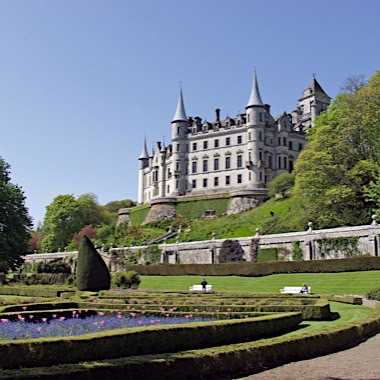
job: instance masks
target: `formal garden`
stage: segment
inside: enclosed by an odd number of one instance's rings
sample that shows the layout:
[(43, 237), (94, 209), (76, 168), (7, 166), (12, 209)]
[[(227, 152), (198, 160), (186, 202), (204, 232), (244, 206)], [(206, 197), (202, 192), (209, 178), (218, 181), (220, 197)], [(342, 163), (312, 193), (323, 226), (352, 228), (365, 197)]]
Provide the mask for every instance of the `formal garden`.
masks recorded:
[[(0, 378), (88, 379), (105, 376), (127, 379), (139, 379), (150, 375), (157, 379), (200, 378), (211, 379), (234, 378), (254, 373), (289, 362), (332, 353), (355, 345), (380, 331), (380, 310), (362, 306), (362, 296), (379, 299), (380, 258), (367, 257), (343, 259), (331, 270), (334, 260), (328, 260), (327, 268), (313, 267), (314, 263), (242, 263), (213, 265), (213, 275), (200, 264), (197, 274), (180, 274), (180, 266), (172, 265), (140, 266), (140, 272), (134, 271), (111, 273), (89, 239), (85, 235), (81, 242), (74, 275), (66, 272), (64, 263), (39, 264), (39, 274), (9, 276), (0, 288)], [(312, 294), (281, 294), (280, 289), (286, 286), (300, 286), (304, 282), (312, 287)], [(192, 285), (201, 283), (205, 275), (212, 288), (210, 292), (188, 290)], [(240, 265), (249, 267), (245, 276), (234, 276), (227, 272), (232, 264), (236, 273)], [(165, 271), (166, 275), (154, 275), (143, 272)]]

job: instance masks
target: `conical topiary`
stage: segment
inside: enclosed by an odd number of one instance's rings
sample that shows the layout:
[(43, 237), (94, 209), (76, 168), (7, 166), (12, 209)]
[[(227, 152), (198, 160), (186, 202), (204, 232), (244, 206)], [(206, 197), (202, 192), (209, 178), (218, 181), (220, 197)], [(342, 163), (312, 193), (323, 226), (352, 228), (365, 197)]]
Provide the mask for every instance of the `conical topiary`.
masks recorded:
[(97, 291), (110, 289), (110, 284), (111, 280), (109, 271), (105, 263), (100, 255), (93, 245), (90, 239), (85, 234), (81, 240), (78, 254), (76, 276), (77, 288), (82, 291)]

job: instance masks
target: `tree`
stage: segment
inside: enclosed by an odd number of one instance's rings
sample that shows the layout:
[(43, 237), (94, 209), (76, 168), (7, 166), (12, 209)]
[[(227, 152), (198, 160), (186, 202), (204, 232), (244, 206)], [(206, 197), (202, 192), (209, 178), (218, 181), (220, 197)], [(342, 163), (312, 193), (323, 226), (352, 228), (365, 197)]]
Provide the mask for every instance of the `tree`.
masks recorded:
[(335, 227), (341, 225), (352, 225), (365, 224), (369, 222), (374, 203), (365, 192), (369, 184), (374, 182), (379, 175), (380, 160), (380, 70), (369, 81), (367, 85), (361, 87), (355, 92), (338, 95), (327, 112), (317, 118), (316, 125), (308, 135), (309, 142), (298, 158), (295, 165), (296, 179), (294, 194), (301, 196), (306, 202), (313, 220), (319, 228)]
[(240, 261), (245, 261), (244, 256), (244, 251), (240, 244), (238, 240), (236, 240), (226, 239), (222, 244), (218, 257), (218, 262), (221, 263)]
[(72, 240), (74, 233), (79, 232), (83, 225), (82, 213), (79, 205), (76, 201), (74, 195), (58, 195), (47, 208), (47, 211), (44, 219), (43, 230), (44, 237), (42, 241), (42, 247), (44, 251), (53, 252), (66, 247)]
[(25, 197), (21, 188), (15, 185), (10, 182), (10, 165), (5, 162), (0, 156), (0, 268), (4, 271), (8, 269), (14, 270), (23, 263), (22, 255), (26, 253), (28, 249), (28, 241), (30, 237), (30, 230), (32, 223), (30, 216), (28, 214), (28, 210), (25, 204)]
[(78, 196), (77, 203), (81, 213), (82, 222), (86, 225), (90, 225), (95, 226), (101, 224), (104, 220), (104, 213), (101, 206), (99, 204), (96, 195), (92, 193), (89, 193)]
[(281, 196), (281, 197), (285, 197), (290, 195), (290, 191), (294, 185), (295, 181), (295, 177), (294, 173), (282, 173), (274, 178), (268, 185), (268, 193), (269, 197), (273, 197), (277, 195), (277, 194)]

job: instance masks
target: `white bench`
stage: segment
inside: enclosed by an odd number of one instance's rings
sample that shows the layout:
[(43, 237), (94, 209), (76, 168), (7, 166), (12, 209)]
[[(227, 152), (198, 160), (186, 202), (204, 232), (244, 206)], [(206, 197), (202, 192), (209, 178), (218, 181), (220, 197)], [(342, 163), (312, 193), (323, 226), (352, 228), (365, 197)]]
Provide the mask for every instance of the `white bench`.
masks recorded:
[[(202, 285), (193, 285), (188, 289), (191, 291), (204, 291)], [(212, 285), (206, 285), (206, 292), (208, 292), (212, 291)]]
[[(287, 286), (289, 287), (285, 287), (282, 289), (280, 289), (280, 292), (286, 294), (300, 294), (303, 287), (293, 287)], [(311, 293), (311, 287), (308, 287), (308, 292), (306, 293)], [(304, 292), (303, 294), (305, 294)]]

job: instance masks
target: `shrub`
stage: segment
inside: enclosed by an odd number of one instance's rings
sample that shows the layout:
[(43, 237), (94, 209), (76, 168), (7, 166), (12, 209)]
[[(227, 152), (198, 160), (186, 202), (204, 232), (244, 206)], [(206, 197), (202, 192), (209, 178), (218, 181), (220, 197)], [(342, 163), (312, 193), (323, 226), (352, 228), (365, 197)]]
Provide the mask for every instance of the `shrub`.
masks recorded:
[(70, 274), (71, 272), (71, 267), (66, 263), (61, 260), (56, 260), (49, 262), (45, 263), (40, 261), (37, 265), (37, 273), (66, 273)]
[(234, 261), (245, 261), (244, 258), (244, 251), (240, 244), (238, 240), (234, 240), (226, 239), (222, 244), (218, 258), (219, 263), (224, 263)]
[(147, 265), (150, 264), (156, 264), (160, 262), (161, 254), (161, 252), (158, 246), (159, 245), (151, 245), (144, 249), (142, 254), (144, 259), (144, 263)]
[(138, 273), (134, 271), (129, 271), (127, 272), (120, 272), (113, 274), (112, 279), (112, 285), (113, 287), (124, 288), (134, 288), (134, 289), (138, 288), (138, 287), (141, 282), (140, 277)]
[(367, 298), (371, 300), (375, 300), (380, 301), (380, 286), (379, 288), (375, 288), (368, 291), (366, 295)]

